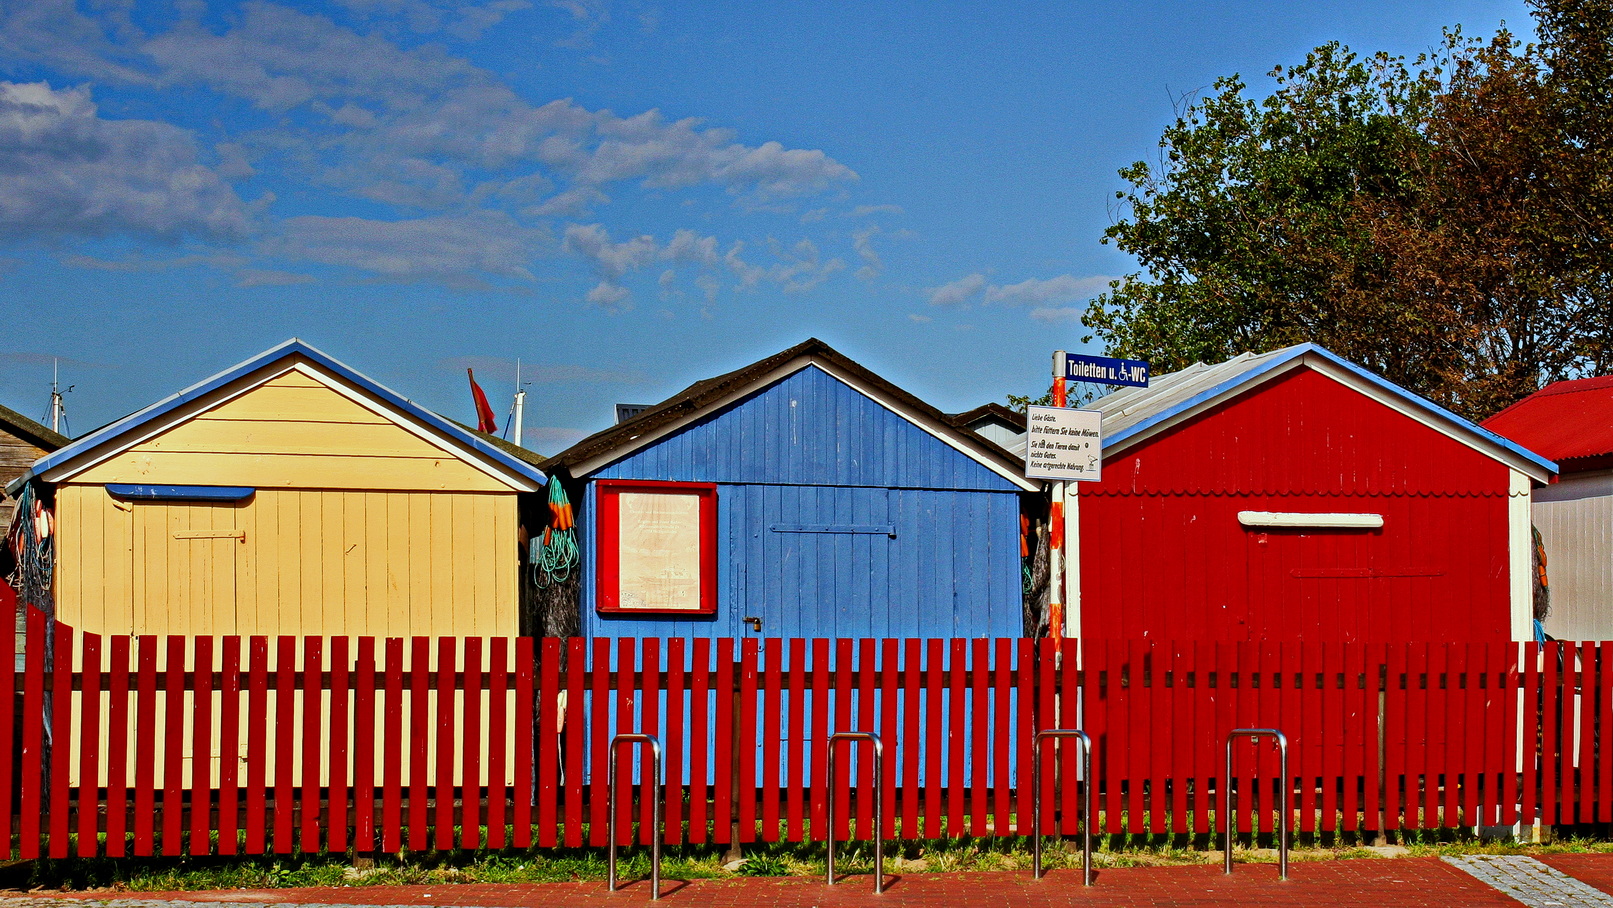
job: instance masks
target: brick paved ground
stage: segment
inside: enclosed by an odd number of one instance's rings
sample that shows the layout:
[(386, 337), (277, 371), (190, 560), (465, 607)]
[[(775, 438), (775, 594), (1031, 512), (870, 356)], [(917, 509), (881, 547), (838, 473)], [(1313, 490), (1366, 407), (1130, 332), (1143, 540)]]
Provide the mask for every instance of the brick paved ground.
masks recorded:
[(1613, 855), (1597, 854), (1559, 854), (1538, 856), (1538, 860), (1579, 880), (1605, 892), (1613, 893)]
[(1514, 898), (1529, 908), (1559, 908), (1563, 906), (1584, 906), (1588, 908), (1613, 908), (1613, 897), (1562, 871), (1527, 855), (1470, 855), (1443, 858), (1447, 863), (1457, 867)]
[[(1275, 906), (1360, 906), (1364, 908), (1445, 908), (1453, 905), (1518, 907), (1518, 903), (1464, 872), (1437, 859), (1370, 859), (1294, 864), (1289, 883), (1278, 882), (1274, 865), (1241, 865), (1230, 879), (1216, 866), (1111, 869), (1101, 873), (1097, 887), (1082, 889), (1078, 871), (1056, 870), (1038, 884), (1023, 873), (912, 874), (892, 881), (884, 896), (873, 896), (868, 876), (851, 877), (829, 890), (818, 880), (798, 878), (679, 882), (666, 880), (662, 903), (671, 908), (797, 908), (862, 905), (901, 908), (924, 906), (987, 906), (991, 908), (1038, 908), (1056, 906), (1220, 906), (1257, 904)], [(113, 900), (106, 908), (199, 908), (212, 908), (222, 901), (238, 906), (287, 904), (318, 905), (497, 906), (505, 908), (591, 908), (648, 904), (648, 883), (638, 883), (613, 895), (605, 893), (601, 882), (517, 886), (493, 884), (165, 893), (145, 893)], [(59, 899), (0, 898), (0, 908), (57, 908)], [(1603, 875), (1613, 877), (1613, 857), (1602, 857)], [(74, 898), (105, 899), (107, 894), (82, 893)]]

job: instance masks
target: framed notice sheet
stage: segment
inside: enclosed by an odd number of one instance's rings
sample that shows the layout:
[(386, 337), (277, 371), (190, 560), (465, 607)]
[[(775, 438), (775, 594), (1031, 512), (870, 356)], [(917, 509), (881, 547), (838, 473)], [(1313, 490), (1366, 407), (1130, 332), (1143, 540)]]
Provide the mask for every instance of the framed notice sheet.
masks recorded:
[(601, 613), (674, 614), (713, 614), (716, 609), (716, 488), (714, 484), (601, 479), (596, 485), (597, 522), (596, 607)]

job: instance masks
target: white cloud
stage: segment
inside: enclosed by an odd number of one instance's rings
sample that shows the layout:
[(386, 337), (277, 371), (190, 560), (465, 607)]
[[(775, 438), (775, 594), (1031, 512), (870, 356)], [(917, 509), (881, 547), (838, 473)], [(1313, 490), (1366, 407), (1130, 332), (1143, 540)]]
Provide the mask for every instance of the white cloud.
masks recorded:
[(960, 306), (981, 292), (987, 285), (986, 277), (979, 273), (974, 273), (937, 287), (931, 288), (925, 291), (931, 304), (939, 306)]
[(876, 205), (859, 205), (845, 215), (852, 218), (859, 218), (879, 214), (886, 214), (899, 215), (905, 213), (903, 207), (893, 204), (880, 204)]
[(735, 242), (724, 255), (723, 263), (739, 280), (736, 289), (749, 290), (766, 281), (777, 285), (786, 292), (801, 292), (815, 288), (834, 274), (845, 268), (845, 263), (837, 258), (823, 259), (816, 245), (804, 237), (793, 246), (787, 247), (775, 240), (769, 240), (768, 249), (775, 261), (763, 265), (753, 264), (742, 256), (745, 246), (743, 241)]
[(1076, 310), (1059, 308), (1048, 304), (1073, 302), (1087, 298), (1107, 287), (1113, 277), (1101, 275), (1078, 277), (1066, 274), (1047, 279), (1028, 279), (1012, 285), (990, 284), (984, 274), (977, 272), (925, 291), (932, 305), (962, 307), (978, 296), (986, 303), (1008, 307), (1027, 306), (1036, 307), (1031, 317), (1044, 321), (1069, 320), (1059, 313)]
[(526, 281), (535, 279), (527, 268), (545, 239), (541, 232), (521, 227), (498, 213), (485, 212), (467, 216), (388, 221), (349, 217), (304, 216), (286, 220), (283, 234), (264, 243), (270, 254), (355, 268), (392, 277), (444, 278), (489, 275)]
[(1080, 277), (1066, 274), (1045, 280), (1029, 279), (1009, 286), (993, 286), (986, 289), (985, 298), (987, 303), (998, 303), (1009, 306), (1031, 305), (1053, 302), (1071, 301), (1087, 297), (1106, 288), (1113, 278), (1103, 275)]
[(857, 276), (863, 280), (871, 280), (879, 274), (883, 267), (881, 259), (872, 246), (872, 238), (881, 231), (877, 226), (871, 225), (855, 231), (852, 235), (854, 249), (865, 264), (857, 272)]
[(101, 118), (87, 88), (54, 90), (48, 83), (0, 83), (0, 235), (106, 236), (128, 234), (171, 241), (187, 235), (226, 240), (244, 235), (248, 228), (247, 208), (227, 181), (201, 162), (192, 134), (166, 123), (144, 120), (114, 120)]
[(933, 317), (926, 315), (915, 313), (910, 313), (907, 318), (914, 323), (923, 324), (933, 321)]
[(608, 309), (624, 308), (630, 296), (630, 291), (621, 285), (608, 281), (602, 281), (587, 293), (586, 300), (589, 304)]
[[(567, 226), (564, 236), (565, 249), (589, 261), (608, 279), (613, 282), (655, 260), (660, 251), (653, 236), (644, 235), (618, 243), (612, 241), (607, 230), (600, 224)], [(597, 302), (591, 293), (590, 302)]]
[(1035, 307), (1028, 314), (1034, 320), (1049, 323), (1072, 323), (1081, 321), (1083, 311), (1078, 307)]

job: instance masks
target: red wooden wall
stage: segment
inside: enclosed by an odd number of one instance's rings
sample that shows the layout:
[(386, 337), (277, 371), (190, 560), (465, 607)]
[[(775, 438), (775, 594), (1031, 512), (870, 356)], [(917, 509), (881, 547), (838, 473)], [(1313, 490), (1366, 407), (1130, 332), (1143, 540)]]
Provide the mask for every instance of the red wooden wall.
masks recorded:
[[(1162, 434), (1103, 464), (1103, 481), (1080, 484), (1081, 636), (1089, 640), (1311, 641), (1315, 642), (1502, 641), (1509, 639), (1508, 506), (1509, 470), (1505, 465), (1319, 372), (1303, 367)], [(1239, 510), (1378, 513), (1385, 519), (1381, 530), (1245, 529), (1236, 518)]]

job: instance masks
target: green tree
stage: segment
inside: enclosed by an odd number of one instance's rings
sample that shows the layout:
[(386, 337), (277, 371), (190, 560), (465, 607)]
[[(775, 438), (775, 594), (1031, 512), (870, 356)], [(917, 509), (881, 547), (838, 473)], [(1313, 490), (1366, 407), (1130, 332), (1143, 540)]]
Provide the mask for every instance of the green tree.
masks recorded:
[(1504, 31), (1485, 44), (1449, 32), (1440, 53), (1411, 63), (1381, 54), (1363, 59), (1335, 43), (1316, 49), (1300, 67), (1274, 70), (1275, 91), (1253, 100), (1237, 76), (1223, 79), (1164, 132), (1159, 162), (1123, 169), (1125, 215), (1104, 238), (1135, 256), (1144, 270), (1118, 281), (1088, 309), (1086, 323), (1114, 354), (1151, 359), (1160, 371), (1309, 339), (1468, 415), (1483, 416), (1533, 390), (1541, 381), (1610, 367), (1608, 288), (1608, 137), (1611, 0), (1585, 4), (1540, 0), (1534, 6), (1541, 44), (1521, 46)]

